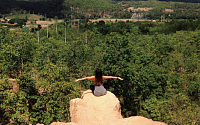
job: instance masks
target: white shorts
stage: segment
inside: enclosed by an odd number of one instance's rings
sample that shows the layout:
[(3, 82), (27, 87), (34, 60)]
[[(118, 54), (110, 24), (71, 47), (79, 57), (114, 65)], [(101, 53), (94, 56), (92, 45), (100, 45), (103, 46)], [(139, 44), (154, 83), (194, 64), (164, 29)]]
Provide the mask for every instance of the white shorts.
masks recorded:
[(101, 86), (95, 86), (94, 93), (95, 96), (101, 96), (107, 94), (107, 90), (105, 89), (103, 85), (99, 85)]

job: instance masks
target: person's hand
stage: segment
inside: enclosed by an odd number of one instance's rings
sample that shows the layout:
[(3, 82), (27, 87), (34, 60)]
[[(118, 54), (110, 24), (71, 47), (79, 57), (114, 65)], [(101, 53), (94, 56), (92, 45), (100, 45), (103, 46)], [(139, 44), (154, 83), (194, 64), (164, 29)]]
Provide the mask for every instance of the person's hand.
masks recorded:
[(118, 77), (119, 80), (124, 80), (122, 78)]
[(75, 82), (79, 81), (79, 79), (76, 79)]

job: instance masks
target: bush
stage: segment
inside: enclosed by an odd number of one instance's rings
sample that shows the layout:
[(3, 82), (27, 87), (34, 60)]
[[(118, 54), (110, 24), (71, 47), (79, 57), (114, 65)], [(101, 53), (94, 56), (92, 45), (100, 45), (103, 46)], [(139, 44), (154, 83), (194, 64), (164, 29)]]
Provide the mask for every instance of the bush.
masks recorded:
[(8, 23), (13, 24), (15, 23), (15, 19), (12, 19), (8, 21)]

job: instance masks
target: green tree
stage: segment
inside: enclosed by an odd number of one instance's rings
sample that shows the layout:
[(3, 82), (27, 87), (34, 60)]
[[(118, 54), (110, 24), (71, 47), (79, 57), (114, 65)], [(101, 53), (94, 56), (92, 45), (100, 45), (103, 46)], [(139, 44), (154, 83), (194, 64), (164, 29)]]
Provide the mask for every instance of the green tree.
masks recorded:
[(54, 18), (56, 25), (56, 35), (57, 33), (57, 25), (58, 17), (56, 15)]

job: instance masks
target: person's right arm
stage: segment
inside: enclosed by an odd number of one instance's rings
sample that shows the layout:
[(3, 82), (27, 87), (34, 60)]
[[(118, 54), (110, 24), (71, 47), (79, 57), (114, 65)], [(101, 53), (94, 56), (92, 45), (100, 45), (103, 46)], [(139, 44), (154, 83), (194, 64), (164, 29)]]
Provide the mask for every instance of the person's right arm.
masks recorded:
[(86, 77), (78, 79), (75, 80), (75, 82), (82, 80), (90, 79), (94, 79), (94, 76), (89, 76), (91, 77)]

